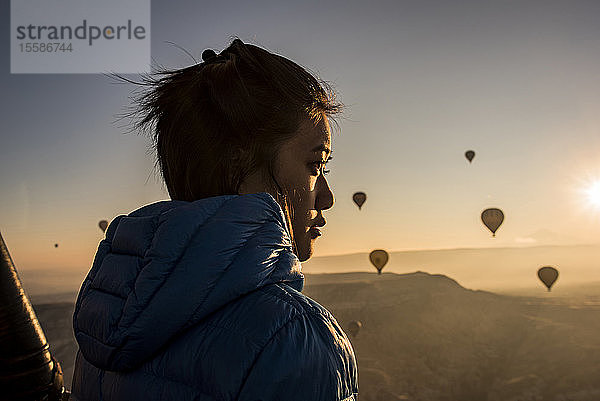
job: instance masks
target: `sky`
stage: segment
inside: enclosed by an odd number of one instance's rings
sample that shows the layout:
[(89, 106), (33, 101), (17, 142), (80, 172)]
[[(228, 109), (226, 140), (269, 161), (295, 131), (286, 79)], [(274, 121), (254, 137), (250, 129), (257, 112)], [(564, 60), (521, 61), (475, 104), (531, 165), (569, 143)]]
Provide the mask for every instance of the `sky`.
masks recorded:
[[(377, 248), (392, 250), (504, 247), (555, 244), (597, 243), (600, 232), (600, 196), (591, 203), (587, 192), (600, 177), (600, 7), (598, 1), (398, 1), (206, 2), (175, 0), (151, 2), (151, 55), (155, 63), (172, 68), (187, 67), (195, 62), (169, 41), (191, 52), (198, 60), (203, 49), (223, 50), (234, 36), (290, 58), (332, 84), (346, 109), (333, 133), (333, 157), (328, 178), (337, 200), (334, 208), (324, 213), (328, 223), (316, 246), (315, 256), (365, 252)], [(0, 143), (0, 230), (19, 269), (88, 268), (102, 235), (96, 223), (101, 219), (108, 220), (168, 196), (155, 169), (148, 138), (128, 131), (126, 123), (117, 117), (129, 107), (133, 86), (116, 83), (102, 74), (10, 74), (10, 9), (8, 0), (0, 1), (0, 88), (0, 116), (2, 123)], [(482, 209), (500, 207), (506, 216), (494, 239), (479, 220)], [(366, 191), (368, 199), (360, 212), (351, 200), (354, 191)], [(470, 165), (463, 154), (471, 148), (477, 153)]]

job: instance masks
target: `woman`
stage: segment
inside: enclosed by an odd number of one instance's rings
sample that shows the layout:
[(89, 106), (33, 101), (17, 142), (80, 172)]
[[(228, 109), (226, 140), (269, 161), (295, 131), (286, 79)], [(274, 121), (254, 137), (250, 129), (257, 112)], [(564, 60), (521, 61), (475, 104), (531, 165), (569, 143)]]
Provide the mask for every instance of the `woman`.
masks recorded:
[(74, 328), (79, 347), (73, 381), (72, 398), (83, 401), (102, 400), (237, 400), (244, 401), (299, 400), (345, 401), (358, 399), (357, 368), (352, 345), (330, 312), (301, 293), (304, 281), (299, 262), (308, 260), (325, 223), (323, 211), (332, 207), (335, 199), (325, 177), (325, 166), (331, 153), (331, 136), (328, 118), (340, 109), (323, 85), (305, 70), (288, 59), (235, 39), (221, 54), (206, 49), (202, 63), (180, 70), (163, 72), (161, 79), (144, 79), (150, 90), (139, 98), (141, 118), (135, 127), (151, 130), (161, 172), (172, 200), (153, 203), (112, 221), (99, 247), (92, 267), (81, 288), (74, 313)]

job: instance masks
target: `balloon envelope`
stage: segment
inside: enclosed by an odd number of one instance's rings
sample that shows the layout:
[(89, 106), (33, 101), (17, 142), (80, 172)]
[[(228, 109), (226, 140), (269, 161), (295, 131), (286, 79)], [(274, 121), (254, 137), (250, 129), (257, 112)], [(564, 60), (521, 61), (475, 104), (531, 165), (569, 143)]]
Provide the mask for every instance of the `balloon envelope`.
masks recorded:
[(354, 192), (353, 199), (354, 203), (358, 206), (359, 209), (359, 211), (366, 200), (366, 194), (363, 192), (356, 192), (355, 194)]
[(504, 219), (504, 214), (500, 209), (494, 208), (490, 208), (483, 211), (481, 215), (481, 219), (486, 227), (491, 231), (495, 238), (495, 233), (502, 223)]
[(370, 253), (369, 257), (371, 262), (376, 268), (378, 272), (378, 274), (381, 274), (381, 271), (388, 261), (389, 257), (388, 253), (384, 250), (374, 250)]
[(352, 335), (350, 336), (354, 337), (357, 335), (360, 330), (362, 326), (362, 324), (360, 321), (354, 320), (348, 324), (347, 331)]
[(103, 220), (99, 221), (98, 225), (103, 232), (105, 232), (108, 226), (108, 224), (107, 220)]
[(465, 156), (469, 162), (470, 164), (475, 156), (475, 152), (471, 150), (469, 150), (465, 152)]
[(557, 270), (553, 267), (549, 266), (545, 266), (538, 270), (538, 278), (542, 281), (549, 291), (557, 279), (559, 274)]

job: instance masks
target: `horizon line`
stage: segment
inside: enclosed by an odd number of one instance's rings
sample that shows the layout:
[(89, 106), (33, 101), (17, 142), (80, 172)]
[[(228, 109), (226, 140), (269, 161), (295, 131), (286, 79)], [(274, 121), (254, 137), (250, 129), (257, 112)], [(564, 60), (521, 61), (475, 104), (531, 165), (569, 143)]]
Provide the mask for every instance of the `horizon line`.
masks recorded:
[[(460, 247), (438, 248), (405, 249), (397, 250), (385, 250), (389, 253), (417, 252), (436, 251), (444, 251), (475, 250), (502, 249), (527, 249), (532, 248), (555, 247), (565, 247), (588, 246), (600, 246), (600, 243), (578, 243), (576, 244), (545, 244), (525, 246), (508, 246), (486, 247)], [(321, 255), (313, 257), (310, 259), (319, 258), (356, 255), (369, 253), (369, 251), (362, 251), (360, 252), (356, 252)]]

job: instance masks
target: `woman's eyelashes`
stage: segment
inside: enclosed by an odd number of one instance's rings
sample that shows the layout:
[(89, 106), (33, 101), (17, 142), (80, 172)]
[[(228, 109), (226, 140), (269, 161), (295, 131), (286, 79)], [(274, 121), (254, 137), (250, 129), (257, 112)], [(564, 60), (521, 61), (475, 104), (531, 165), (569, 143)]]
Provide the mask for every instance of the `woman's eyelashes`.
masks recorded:
[(310, 163), (312, 176), (313, 175), (318, 176), (320, 171), (322, 174), (326, 175), (331, 171), (324, 168), (327, 164), (332, 158), (331, 156), (326, 160), (321, 160)]

